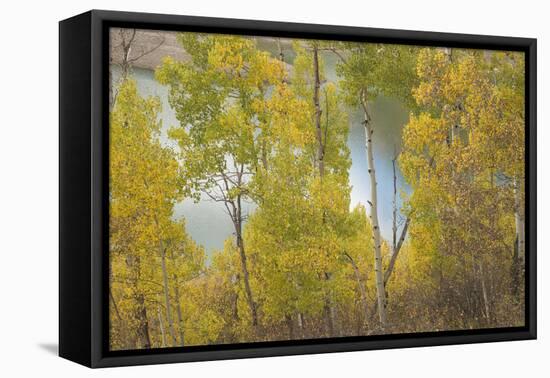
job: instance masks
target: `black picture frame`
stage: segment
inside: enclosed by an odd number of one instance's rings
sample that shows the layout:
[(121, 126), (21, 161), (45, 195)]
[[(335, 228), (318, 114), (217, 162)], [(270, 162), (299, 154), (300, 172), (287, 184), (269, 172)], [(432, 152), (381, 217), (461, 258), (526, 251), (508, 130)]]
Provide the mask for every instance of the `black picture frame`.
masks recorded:
[[(396, 30), (214, 18), (94, 10), (59, 22), (59, 106), (60, 202), (59, 248), (59, 356), (90, 367), (102, 367), (273, 356), (472, 343), (535, 339), (536, 335), (536, 100), (536, 39)], [(178, 31), (195, 31), (266, 36), (377, 42), (418, 45), (523, 51), (526, 59), (526, 157), (526, 210), (525, 327), (489, 329), (305, 340), (123, 351), (108, 351), (108, 234), (108, 54), (108, 31), (110, 27), (124, 27)]]

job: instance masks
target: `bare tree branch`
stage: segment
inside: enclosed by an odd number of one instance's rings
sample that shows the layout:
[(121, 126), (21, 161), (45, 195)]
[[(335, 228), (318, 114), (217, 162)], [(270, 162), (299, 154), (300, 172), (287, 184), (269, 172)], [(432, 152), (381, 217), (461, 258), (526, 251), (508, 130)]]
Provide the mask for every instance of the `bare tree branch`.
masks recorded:
[(401, 248), (406, 237), (406, 236), (410, 222), (410, 217), (407, 217), (398, 242), (396, 246), (395, 250), (392, 256), (391, 257), (390, 262), (384, 276), (384, 285), (386, 285), (393, 271), (394, 265)]

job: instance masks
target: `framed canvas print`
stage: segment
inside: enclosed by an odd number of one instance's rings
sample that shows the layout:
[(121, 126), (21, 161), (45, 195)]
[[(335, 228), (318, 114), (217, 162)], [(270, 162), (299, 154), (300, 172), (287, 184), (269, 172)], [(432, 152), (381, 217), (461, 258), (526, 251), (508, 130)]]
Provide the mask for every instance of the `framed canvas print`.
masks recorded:
[(191, 361), (527, 339), (536, 338), (536, 40), (532, 39), (101, 11), (92, 11), (60, 22), (60, 356), (91, 367)]

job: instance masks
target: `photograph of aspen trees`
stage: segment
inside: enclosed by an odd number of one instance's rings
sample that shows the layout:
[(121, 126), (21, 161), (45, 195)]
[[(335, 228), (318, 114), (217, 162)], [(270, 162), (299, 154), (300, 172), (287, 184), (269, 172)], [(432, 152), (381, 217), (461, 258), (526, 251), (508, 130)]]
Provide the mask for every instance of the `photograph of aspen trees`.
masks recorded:
[(110, 28), (109, 191), (109, 341), (111, 351), (140, 349), (513, 327), (524, 326), (525, 204), (525, 55), (518, 52), (230, 35)]

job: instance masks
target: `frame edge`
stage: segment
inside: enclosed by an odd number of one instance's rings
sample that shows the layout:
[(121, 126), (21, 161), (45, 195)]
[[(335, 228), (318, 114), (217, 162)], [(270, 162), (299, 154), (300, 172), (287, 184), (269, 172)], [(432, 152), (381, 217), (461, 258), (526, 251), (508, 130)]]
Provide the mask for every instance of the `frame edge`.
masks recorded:
[[(89, 12), (91, 18), (90, 37), (92, 53), (88, 61), (91, 66), (91, 133), (92, 159), (91, 163), (93, 179), (91, 184), (93, 191), (88, 199), (92, 197), (91, 276), (92, 288), (90, 330), (91, 338), (90, 363), (85, 365), (92, 367), (108, 367), (117, 366), (263, 357), (400, 348), (537, 339), (536, 320), (536, 46), (537, 40), (533, 38), (502, 37), (447, 33), (440, 33), (339, 26), (214, 18), (93, 10)], [(130, 356), (108, 356), (103, 348), (105, 320), (101, 314), (102, 306), (109, 306), (103, 293), (102, 270), (104, 264), (102, 235), (106, 226), (100, 222), (105, 209), (101, 201), (105, 183), (102, 177), (106, 162), (102, 158), (102, 142), (108, 137), (101, 126), (104, 120), (103, 109), (104, 86), (102, 65), (106, 48), (102, 33), (105, 25), (111, 22), (124, 22), (156, 25), (163, 24), (171, 27), (177, 23), (200, 27), (214, 27), (226, 30), (257, 31), (269, 31), (297, 33), (299, 28), (307, 34), (321, 38), (328, 35), (338, 36), (346, 34), (357, 34), (363, 37), (388, 38), (387, 42), (399, 40), (409, 43), (428, 40), (442, 44), (475, 45), (482, 49), (488, 44), (494, 47), (512, 47), (525, 52), (529, 59), (527, 83), (528, 91), (526, 101), (529, 156), (526, 160), (529, 174), (529, 260), (528, 267), (530, 275), (525, 279), (530, 288), (530, 295), (525, 305), (529, 310), (526, 320), (528, 326), (519, 331), (508, 331), (496, 330), (492, 333), (464, 335), (422, 336), (404, 339), (376, 340), (308, 345), (279, 346), (273, 347), (259, 345), (253, 348), (248, 348), (193, 352), (188, 353), (169, 351), (157, 354), (138, 354)]]
[(91, 209), (89, 205), (91, 190), (89, 168), (90, 158), (89, 127), (92, 110), (90, 106), (90, 54), (91, 50), (90, 29), (91, 11), (59, 22), (59, 356), (86, 366), (91, 366), (90, 355), (90, 347), (92, 340), (90, 329), (91, 294), (90, 285), (91, 280), (90, 261), (90, 229)]

